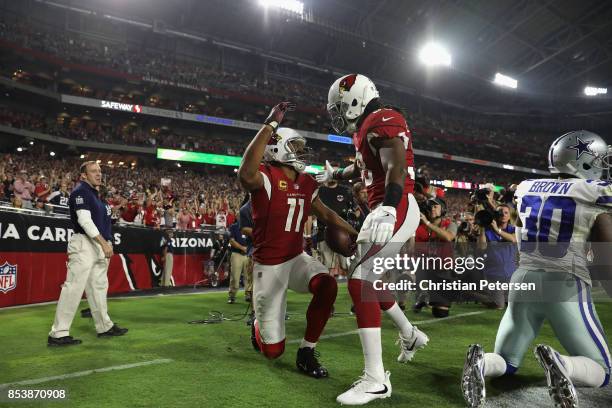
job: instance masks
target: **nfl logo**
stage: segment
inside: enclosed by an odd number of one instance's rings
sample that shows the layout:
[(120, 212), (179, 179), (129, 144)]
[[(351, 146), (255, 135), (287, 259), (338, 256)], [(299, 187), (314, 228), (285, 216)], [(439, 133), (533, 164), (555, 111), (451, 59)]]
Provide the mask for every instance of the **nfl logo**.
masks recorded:
[(16, 287), (17, 265), (12, 265), (6, 262), (2, 265), (0, 265), (0, 292), (6, 293), (12, 290)]

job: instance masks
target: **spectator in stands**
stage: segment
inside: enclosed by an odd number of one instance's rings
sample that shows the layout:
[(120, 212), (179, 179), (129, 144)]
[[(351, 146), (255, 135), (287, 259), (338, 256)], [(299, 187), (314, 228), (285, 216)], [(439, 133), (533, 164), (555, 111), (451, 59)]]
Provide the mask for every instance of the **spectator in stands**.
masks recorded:
[(136, 217), (140, 211), (140, 206), (137, 201), (137, 195), (131, 195), (127, 204), (120, 211), (121, 216), (121, 220), (128, 223), (132, 223), (135, 221)]
[(68, 185), (67, 181), (63, 180), (60, 183), (59, 188), (48, 196), (47, 199), (49, 203), (55, 206), (61, 206), (68, 207), (68, 200), (69, 196)]
[(0, 179), (2, 183), (1, 190), (2, 188), (3, 201), (9, 201), (13, 193), (13, 185), (15, 180), (11, 171), (5, 170), (5, 166), (3, 162), (0, 166)]
[(33, 208), (32, 201), (33, 195), (35, 190), (34, 186), (28, 179), (26, 170), (19, 171), (19, 173), (13, 185), (13, 190), (15, 197), (17, 197), (21, 200), (23, 208), (31, 209)]
[(23, 203), (20, 197), (14, 196), (12, 200), (12, 204), (13, 208), (19, 209), (23, 208)]
[[(517, 251), (515, 231), (515, 227), (509, 222), (511, 209), (508, 205), (503, 204), (498, 206), (491, 222), (489, 226), (482, 228), (478, 242), (479, 248), (486, 251), (485, 270), (485, 278), (490, 281), (498, 281), (504, 283), (509, 282), (512, 275), (517, 267)], [(508, 291), (498, 290), (494, 290), (489, 293), (492, 303), (489, 305), (502, 310), (507, 302)]]
[(175, 226), (175, 210), (174, 206), (170, 200), (166, 199), (164, 199), (163, 209), (163, 213), (162, 222), (166, 229), (167, 228), (174, 228)]
[(186, 200), (184, 200), (182, 207), (179, 212), (177, 218), (177, 229), (183, 230), (194, 229), (194, 221), (195, 217), (187, 205)]
[(37, 183), (36, 181), (34, 193), (36, 199), (42, 199), (44, 203), (47, 199), (51, 192), (51, 188), (47, 182), (46, 176), (42, 175), (39, 175)]
[(227, 212), (222, 208), (220, 208), (216, 213), (215, 220), (215, 224), (217, 228), (227, 228)]
[(159, 228), (160, 221), (158, 215), (157, 207), (153, 199), (150, 198), (146, 200), (146, 205), (144, 211), (143, 221), (144, 225), (150, 227), (155, 228)]

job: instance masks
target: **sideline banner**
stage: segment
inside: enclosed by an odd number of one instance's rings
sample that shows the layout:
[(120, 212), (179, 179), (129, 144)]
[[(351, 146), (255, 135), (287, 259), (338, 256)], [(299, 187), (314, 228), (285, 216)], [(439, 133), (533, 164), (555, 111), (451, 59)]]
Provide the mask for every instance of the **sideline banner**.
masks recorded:
[[(57, 300), (66, 276), (67, 254), (67, 243), (73, 233), (71, 221), (67, 219), (0, 211), (0, 307), (43, 302)], [(161, 261), (161, 249), (162, 231), (130, 226), (113, 226), (113, 240), (114, 254), (111, 260), (108, 272), (109, 284), (109, 293), (118, 293), (141, 289), (148, 289), (159, 286), (163, 268)], [(217, 238), (213, 232), (175, 231), (173, 278), (176, 286), (191, 285), (206, 278), (204, 272), (206, 267), (210, 268), (209, 259)]]

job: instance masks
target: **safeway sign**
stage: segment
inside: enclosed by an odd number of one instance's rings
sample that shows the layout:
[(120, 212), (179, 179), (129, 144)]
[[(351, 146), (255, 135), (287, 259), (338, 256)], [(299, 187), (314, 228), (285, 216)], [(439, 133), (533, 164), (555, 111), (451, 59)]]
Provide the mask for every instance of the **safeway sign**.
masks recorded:
[(129, 112), (141, 113), (142, 109), (141, 105), (137, 105), (110, 101), (101, 100), (100, 102), (102, 108), (110, 109)]

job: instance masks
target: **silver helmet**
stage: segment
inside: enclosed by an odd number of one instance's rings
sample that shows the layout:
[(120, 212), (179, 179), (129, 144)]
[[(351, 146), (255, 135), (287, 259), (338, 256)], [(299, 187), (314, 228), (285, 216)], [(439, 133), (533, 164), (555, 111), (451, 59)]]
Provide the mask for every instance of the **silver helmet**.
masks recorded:
[(612, 148), (605, 142), (603, 138), (596, 134), (585, 130), (567, 132), (555, 140), (550, 147), (548, 155), (549, 169), (552, 174), (560, 174), (560, 173), (572, 175), (582, 179), (595, 179), (610, 178), (610, 160), (612, 157)]

